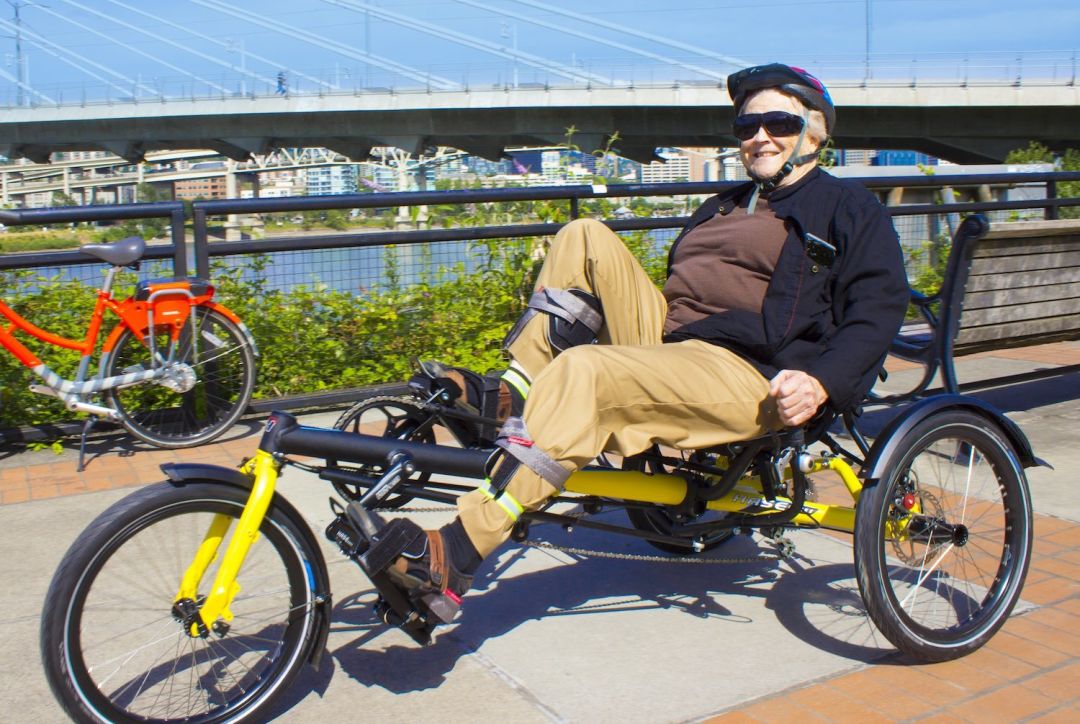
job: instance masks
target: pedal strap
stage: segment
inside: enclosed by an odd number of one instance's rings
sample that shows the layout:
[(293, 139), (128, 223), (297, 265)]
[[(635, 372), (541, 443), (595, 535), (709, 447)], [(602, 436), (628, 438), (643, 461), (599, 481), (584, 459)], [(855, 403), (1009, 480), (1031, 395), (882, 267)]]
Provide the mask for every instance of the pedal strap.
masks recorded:
[(392, 565), (397, 558), (408, 551), (412, 557), (417, 557), (415, 553), (409, 550), (414, 544), (425, 536), (425, 532), (418, 525), (407, 519), (401, 518), (395, 518), (388, 523), (371, 542), (370, 548), (358, 558), (368, 575), (384, 571)]

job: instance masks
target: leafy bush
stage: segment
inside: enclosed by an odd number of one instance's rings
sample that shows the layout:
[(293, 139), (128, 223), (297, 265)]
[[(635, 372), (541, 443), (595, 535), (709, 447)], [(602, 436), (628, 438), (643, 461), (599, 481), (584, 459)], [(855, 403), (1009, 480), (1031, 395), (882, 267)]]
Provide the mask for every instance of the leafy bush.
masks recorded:
[[(405, 380), (410, 375), (409, 357), (431, 358), (485, 372), (505, 366), (500, 346), (507, 329), (526, 307), (547, 245), (541, 238), (476, 242), (469, 251), (476, 271), (467, 271), (464, 262), (451, 267), (435, 267), (429, 260), (417, 283), (403, 286), (392, 246), (385, 250), (383, 284), (358, 295), (310, 285), (294, 287), (286, 292), (271, 289), (267, 280), (273, 264), (265, 255), (247, 256), (230, 266), (216, 259), (211, 276), (217, 290), (216, 299), (237, 313), (254, 335), (260, 354), (256, 398), (268, 398)], [(77, 282), (43, 278), (30, 272), (0, 273), (0, 293), (33, 323), (69, 338), (81, 339), (95, 299), (91, 290)], [(28, 392), (31, 375), (12, 355), (0, 355), (0, 383), (3, 387), (0, 427), (56, 422), (72, 418), (58, 400)], [(667, 251), (657, 246), (645, 231), (623, 235), (653, 280), (662, 281)], [(57, 373), (71, 378), (77, 370), (78, 354), (41, 344), (21, 333), (18, 337)], [(135, 277), (125, 273), (118, 297), (129, 294)]]

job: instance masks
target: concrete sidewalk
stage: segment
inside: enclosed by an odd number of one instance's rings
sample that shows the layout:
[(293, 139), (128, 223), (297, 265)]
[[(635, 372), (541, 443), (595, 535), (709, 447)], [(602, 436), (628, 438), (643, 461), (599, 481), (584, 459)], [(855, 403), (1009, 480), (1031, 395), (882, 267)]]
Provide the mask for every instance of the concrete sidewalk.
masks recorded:
[[(423, 649), (372, 619), (370, 585), (351, 563), (324, 546), (334, 590), (334, 623), (322, 671), (306, 670), (276, 710), (282, 721), (441, 721), (451, 717), (475, 721), (645, 722), (831, 720), (1079, 721), (1080, 708), (1080, 496), (1073, 471), (1080, 468), (1080, 373), (977, 394), (1007, 412), (1030, 437), (1036, 452), (1057, 468), (1028, 470), (1036, 510), (1035, 553), (1019, 611), (985, 649), (956, 662), (918, 666), (896, 654), (866, 619), (855, 583), (849, 540), (813, 531), (792, 533), (799, 554), (791, 561), (730, 565), (672, 565), (580, 557), (541, 549), (506, 546), (484, 565), (460, 622), (442, 631), (434, 645)], [(38, 618), (45, 590), (61, 555), (92, 518), (134, 486), (162, 479), (157, 465), (175, 459), (234, 465), (255, 449), (258, 420), (234, 429), (224, 440), (194, 450), (164, 451), (140, 447), (117, 435), (93, 441), (88, 469), (76, 474), (73, 454), (8, 450), (0, 461), (0, 539), (3, 549), (0, 639), (0, 722), (64, 721), (45, 683), (37, 653)], [(963, 358), (958, 365), (961, 381), (1080, 361), (1080, 343), (1059, 344)], [(333, 492), (313, 476), (290, 468), (280, 492), (300, 508), (318, 535), (331, 517), (325, 500)], [(645, 543), (536, 525), (539, 540), (626, 553), (652, 553)], [(770, 551), (758, 538), (740, 537), (717, 552), (724, 557), (749, 556)], [(902, 364), (894, 364), (888, 386), (895, 390), (916, 374)], [(417, 513), (424, 527), (438, 525), (451, 511)], [(304, 418), (307, 424), (331, 424), (334, 413)]]

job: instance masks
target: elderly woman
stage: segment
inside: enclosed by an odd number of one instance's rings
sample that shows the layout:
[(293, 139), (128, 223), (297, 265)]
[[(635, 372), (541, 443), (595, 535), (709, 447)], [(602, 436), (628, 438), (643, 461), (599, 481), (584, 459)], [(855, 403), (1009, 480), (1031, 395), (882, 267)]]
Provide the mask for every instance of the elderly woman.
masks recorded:
[[(856, 404), (867, 391), (905, 312), (908, 294), (900, 248), (889, 218), (877, 200), (858, 183), (835, 178), (818, 168), (819, 152), (835, 125), (835, 109), (825, 86), (806, 71), (779, 63), (743, 69), (727, 79), (735, 113), (732, 131), (751, 181), (711, 198), (701, 205), (671, 247), (665, 288), (657, 290), (617, 236), (597, 220), (570, 222), (554, 239), (528, 311), (506, 338), (511, 367), (503, 377), (503, 398), (515, 414), (502, 428), (488, 481), (458, 500), (459, 516), (441, 530), (424, 532), (408, 520), (391, 520), (374, 539), (393, 582), (444, 619), (450, 618), (482, 560), (505, 541), (522, 512), (536, 509), (561, 490), (567, 476), (605, 451), (631, 456), (658, 444), (689, 451), (751, 438), (781, 427), (803, 425), (825, 404), (839, 411)], [(470, 401), (482, 408), (481, 390), (472, 388)], [(363, 528), (384, 527), (383, 521), (367, 520)], [(373, 516), (353, 505), (352, 516)], [(464, 371), (447, 373), (460, 382)]]

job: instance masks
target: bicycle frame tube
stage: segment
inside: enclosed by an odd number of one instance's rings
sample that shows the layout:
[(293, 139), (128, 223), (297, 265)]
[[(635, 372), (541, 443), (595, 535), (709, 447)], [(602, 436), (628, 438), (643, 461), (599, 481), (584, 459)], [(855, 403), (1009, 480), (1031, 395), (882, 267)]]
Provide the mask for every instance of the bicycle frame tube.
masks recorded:
[[(685, 479), (677, 475), (661, 473), (656, 474), (634, 471), (584, 469), (571, 474), (566, 483), (566, 491), (584, 495), (666, 505), (679, 505), (685, 501), (687, 488)], [(771, 513), (787, 510), (792, 504), (792, 500), (784, 496), (766, 497), (757, 476), (746, 476), (722, 498), (706, 502), (706, 509), (740, 514)], [(854, 531), (855, 512), (854, 507), (819, 503), (807, 501), (792, 521), (795, 526), (820, 527), (850, 533)], [(862, 486), (851, 467), (841, 458), (814, 459), (814, 467), (810, 472), (831, 470), (839, 475), (856, 501)]]
[[(254, 458), (245, 465), (244, 472), (254, 472), (255, 480), (250, 494), (236, 527), (230, 538), (213, 583), (199, 614), (202, 622), (209, 628), (219, 617), (231, 622), (233, 615), (228, 607), (240, 589), (237, 577), (248, 551), (259, 535), (259, 529), (274, 495), (276, 482), (281, 466), (270, 453), (258, 449)], [(175, 601), (184, 598), (196, 599), (198, 585), (215, 557), (229, 525), (228, 516), (216, 515), (212, 521), (202, 543), (193, 560), (183, 575)], [(194, 637), (199, 637), (198, 624), (193, 624), (189, 634)]]
[(0, 299), (0, 313), (12, 323), (8, 328), (0, 328), (0, 343), (17, 357), (22, 364), (30, 368), (41, 366), (41, 361), (33, 353), (14, 337), (13, 331), (17, 329), (45, 342), (52, 345), (77, 351), (85, 357), (92, 354), (99, 334), (106, 308), (117, 312), (118, 306), (107, 290), (99, 290), (85, 338), (81, 341), (70, 339), (54, 334), (38, 327), (23, 317)]

